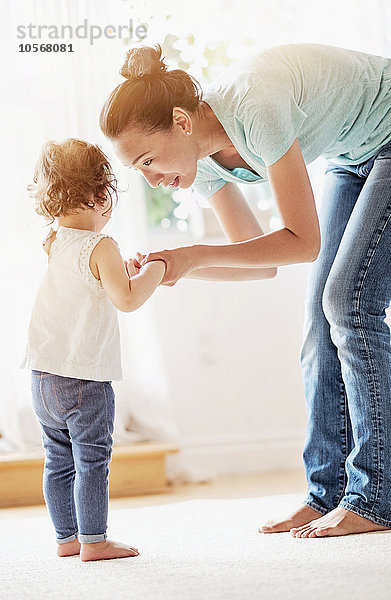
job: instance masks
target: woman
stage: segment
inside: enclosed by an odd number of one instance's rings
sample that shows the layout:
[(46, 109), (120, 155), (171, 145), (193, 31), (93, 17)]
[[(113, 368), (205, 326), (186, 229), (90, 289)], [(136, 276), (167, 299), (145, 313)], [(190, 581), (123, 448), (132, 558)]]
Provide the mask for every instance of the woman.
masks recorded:
[[(308, 414), (304, 458), (308, 488), (303, 504), (285, 519), (272, 521), (259, 528), (262, 533), (289, 531), (296, 537), (336, 536), (391, 528), (391, 353), (389, 329), (383, 319), (391, 296), (391, 60), (355, 51), (314, 44), (294, 44), (272, 48), (227, 67), (203, 96), (197, 82), (182, 70), (168, 70), (161, 58), (161, 47), (135, 49), (129, 52), (121, 73), (127, 79), (112, 92), (101, 112), (101, 127), (124, 164), (137, 168), (152, 186), (194, 188), (208, 200), (231, 243), (222, 245), (197, 245), (149, 254), (142, 262), (163, 259), (167, 266), (164, 284), (171, 285), (184, 276), (220, 279), (242, 279), (275, 277), (277, 266), (303, 262), (312, 262), (306, 304), (304, 336), (301, 357)], [(269, 179), (283, 228), (264, 235), (235, 182), (254, 184)], [(319, 221), (306, 165), (320, 155), (328, 159)]]

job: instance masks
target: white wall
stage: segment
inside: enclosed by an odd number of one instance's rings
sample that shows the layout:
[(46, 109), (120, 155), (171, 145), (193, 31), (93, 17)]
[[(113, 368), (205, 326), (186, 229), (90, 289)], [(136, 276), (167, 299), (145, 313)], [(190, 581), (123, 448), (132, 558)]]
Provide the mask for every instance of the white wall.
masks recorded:
[(197, 280), (182, 280), (172, 288), (163, 286), (153, 298), (168, 387), (168, 392), (179, 433), (184, 463), (195, 477), (208, 477), (225, 473), (235, 473), (300, 467), (305, 423), (305, 406), (299, 358), (300, 353), (306, 284), (310, 263), (280, 267), (276, 278), (257, 282), (205, 282)]

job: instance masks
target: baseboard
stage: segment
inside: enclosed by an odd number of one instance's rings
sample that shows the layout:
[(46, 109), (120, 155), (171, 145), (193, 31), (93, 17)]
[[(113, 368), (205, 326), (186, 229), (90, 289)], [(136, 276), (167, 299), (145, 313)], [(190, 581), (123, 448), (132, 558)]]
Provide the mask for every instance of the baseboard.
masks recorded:
[[(283, 470), (294, 470), (303, 468), (302, 456), (303, 446), (303, 436), (289, 439), (283, 438), (274, 438), (248, 441), (238, 438), (234, 439), (222, 438), (218, 441), (203, 439), (194, 440), (180, 445), (181, 451), (178, 456), (189, 480), (198, 481), (216, 478), (220, 476)], [(169, 477), (171, 470), (170, 464), (177, 461), (176, 456), (168, 461), (168, 471)]]

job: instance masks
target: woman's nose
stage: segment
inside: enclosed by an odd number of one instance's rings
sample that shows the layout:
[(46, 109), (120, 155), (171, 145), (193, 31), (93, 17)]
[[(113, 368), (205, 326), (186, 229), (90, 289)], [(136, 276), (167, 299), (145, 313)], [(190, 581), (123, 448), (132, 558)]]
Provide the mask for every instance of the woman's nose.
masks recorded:
[(143, 172), (143, 175), (151, 187), (155, 188), (158, 187), (163, 180), (164, 179), (162, 175), (156, 174), (149, 174), (151, 173), (145, 174)]

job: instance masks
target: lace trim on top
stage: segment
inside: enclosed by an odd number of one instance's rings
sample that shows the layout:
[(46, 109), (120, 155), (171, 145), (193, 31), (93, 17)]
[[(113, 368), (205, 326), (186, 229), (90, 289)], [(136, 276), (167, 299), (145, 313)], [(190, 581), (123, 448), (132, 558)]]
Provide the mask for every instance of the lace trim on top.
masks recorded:
[(91, 254), (93, 250), (97, 244), (101, 239), (108, 238), (112, 239), (116, 245), (119, 250), (119, 247), (116, 241), (109, 235), (98, 233), (92, 233), (84, 242), (81, 248), (79, 259), (79, 268), (82, 276), (86, 283), (92, 286), (97, 290), (104, 290), (100, 280), (96, 279), (91, 270), (89, 264)]

